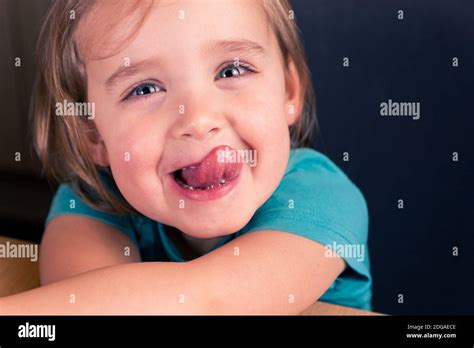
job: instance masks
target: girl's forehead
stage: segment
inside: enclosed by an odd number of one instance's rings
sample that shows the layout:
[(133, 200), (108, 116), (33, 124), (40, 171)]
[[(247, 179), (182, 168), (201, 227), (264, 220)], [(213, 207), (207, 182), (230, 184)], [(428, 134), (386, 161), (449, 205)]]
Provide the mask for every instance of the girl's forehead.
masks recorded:
[(78, 43), (84, 58), (94, 60), (112, 56), (124, 50), (152, 50), (159, 47), (173, 50), (185, 47), (192, 49), (200, 42), (231, 38), (240, 38), (264, 43), (269, 41), (270, 28), (265, 11), (260, 1), (256, 0), (165, 0), (145, 1), (116, 0), (112, 1), (98, 1), (88, 14), (81, 21), (77, 35)]

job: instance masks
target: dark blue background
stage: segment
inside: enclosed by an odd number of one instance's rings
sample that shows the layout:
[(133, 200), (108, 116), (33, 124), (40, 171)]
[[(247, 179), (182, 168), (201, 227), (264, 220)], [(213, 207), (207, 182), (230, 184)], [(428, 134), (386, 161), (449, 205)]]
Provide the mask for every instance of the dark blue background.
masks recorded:
[[(349, 0), (293, 0), (296, 18), (303, 35), (315, 86), (320, 130), (317, 135), (316, 148), (325, 153), (342, 168), (364, 193), (369, 207), (369, 246), (374, 284), (373, 310), (393, 314), (474, 314), (474, 262), (472, 258), (474, 247), (474, 231), (472, 219), (474, 215), (473, 154), (474, 40), (474, 1), (447, 0), (401, 1)], [(417, 121), (404, 117), (380, 117), (380, 103), (388, 100), (421, 103), (421, 118)], [(350, 57), (350, 68), (342, 67), (343, 57)], [(459, 57), (459, 68), (452, 67), (452, 57)], [(397, 199), (404, 199), (404, 209), (397, 209)], [(341, 155), (347, 151), (351, 160), (345, 163)], [(452, 162), (452, 154), (459, 152), (459, 162)], [(459, 256), (452, 256), (453, 246), (459, 247)], [(404, 10), (404, 20), (398, 20), (398, 10)], [(404, 304), (398, 304), (398, 294), (404, 294)]]
[[(474, 231), (472, 219), (474, 215), (473, 152), (472, 135), (474, 131), (474, 0), (293, 0), (297, 20), (302, 32), (309, 59), (316, 91), (320, 129), (317, 136), (316, 148), (325, 153), (342, 168), (363, 192), (368, 203), (370, 217), (369, 244), (374, 283), (373, 310), (391, 314), (474, 314)], [(37, 37), (49, 0), (25, 1), (7, 0), (3, 18), (8, 18), (0, 32), (0, 75), (5, 86), (0, 103), (2, 114), (0, 161), (0, 232), (17, 238), (39, 242), (55, 186), (49, 187), (28, 155), (28, 137), (27, 114), (35, 68), (33, 52)], [(389, 100), (421, 103), (421, 119), (380, 117), (380, 103)], [(24, 63), (21, 70), (12, 66), (12, 57), (21, 56)], [(14, 162), (11, 155), (21, 149), (22, 162)], [(342, 152), (350, 152), (350, 162), (342, 161)], [(342, 64), (343, 57), (350, 58), (350, 67), (344, 68)], [(452, 67), (452, 57), (459, 57), (459, 68)], [(404, 10), (404, 20), (397, 20), (397, 10)], [(397, 199), (404, 199), (404, 210), (397, 208)], [(459, 257), (452, 256), (453, 246), (459, 247)], [(452, 162), (452, 154), (459, 152), (459, 162)], [(404, 294), (404, 304), (398, 304), (398, 294)]]

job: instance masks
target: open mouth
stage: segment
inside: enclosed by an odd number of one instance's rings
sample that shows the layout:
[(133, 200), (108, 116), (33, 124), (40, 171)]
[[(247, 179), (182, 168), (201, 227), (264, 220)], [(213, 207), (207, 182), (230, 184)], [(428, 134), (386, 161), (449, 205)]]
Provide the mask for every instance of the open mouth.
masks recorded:
[(218, 153), (226, 146), (220, 146), (213, 149), (201, 162), (186, 166), (177, 170), (172, 173), (173, 178), (178, 185), (187, 190), (208, 191), (219, 188), (228, 184), (239, 176), (242, 167), (241, 163), (218, 162)]
[(174, 172), (173, 175), (174, 180), (182, 187), (186, 189), (193, 190), (211, 190), (218, 187), (222, 186), (234, 179), (234, 178), (227, 176), (222, 177), (215, 180), (207, 181), (196, 184), (189, 184), (187, 179), (189, 171), (195, 170), (195, 167), (186, 167), (188, 168), (183, 168)]

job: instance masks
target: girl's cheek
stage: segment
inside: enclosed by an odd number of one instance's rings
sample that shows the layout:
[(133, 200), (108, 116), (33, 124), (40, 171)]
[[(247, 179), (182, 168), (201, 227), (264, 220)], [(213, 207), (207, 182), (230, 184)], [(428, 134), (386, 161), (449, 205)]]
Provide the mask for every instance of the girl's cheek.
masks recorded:
[(274, 98), (270, 95), (267, 95), (268, 97), (258, 105), (258, 108), (255, 113), (256, 117), (252, 117), (252, 128), (256, 134), (254, 134), (261, 142), (265, 142), (273, 146), (275, 141), (280, 142), (284, 139), (280, 138), (287, 133), (288, 126), (286, 122), (284, 102), (278, 98)]
[(155, 167), (160, 155), (162, 147), (158, 140), (148, 132), (137, 128), (134, 128), (116, 136), (111, 143), (111, 149), (109, 149), (111, 166), (114, 174), (121, 175), (125, 175), (129, 177), (130, 181), (135, 181), (139, 175), (133, 175), (139, 173), (143, 173)]

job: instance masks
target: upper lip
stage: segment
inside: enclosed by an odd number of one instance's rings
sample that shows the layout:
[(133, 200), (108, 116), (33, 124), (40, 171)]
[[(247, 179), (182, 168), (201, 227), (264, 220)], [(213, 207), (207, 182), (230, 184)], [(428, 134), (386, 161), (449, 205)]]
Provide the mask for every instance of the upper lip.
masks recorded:
[(216, 148), (221, 146), (228, 147), (231, 149), (235, 148), (229, 145), (221, 144), (223, 145), (217, 145), (212, 147), (204, 153), (200, 152), (202, 154), (195, 156), (196, 155), (187, 154), (183, 151), (179, 152), (177, 158), (171, 162), (170, 166), (170, 170), (167, 170), (168, 174), (172, 174), (178, 170), (182, 169), (182, 168), (194, 166), (200, 164), (208, 154)]

